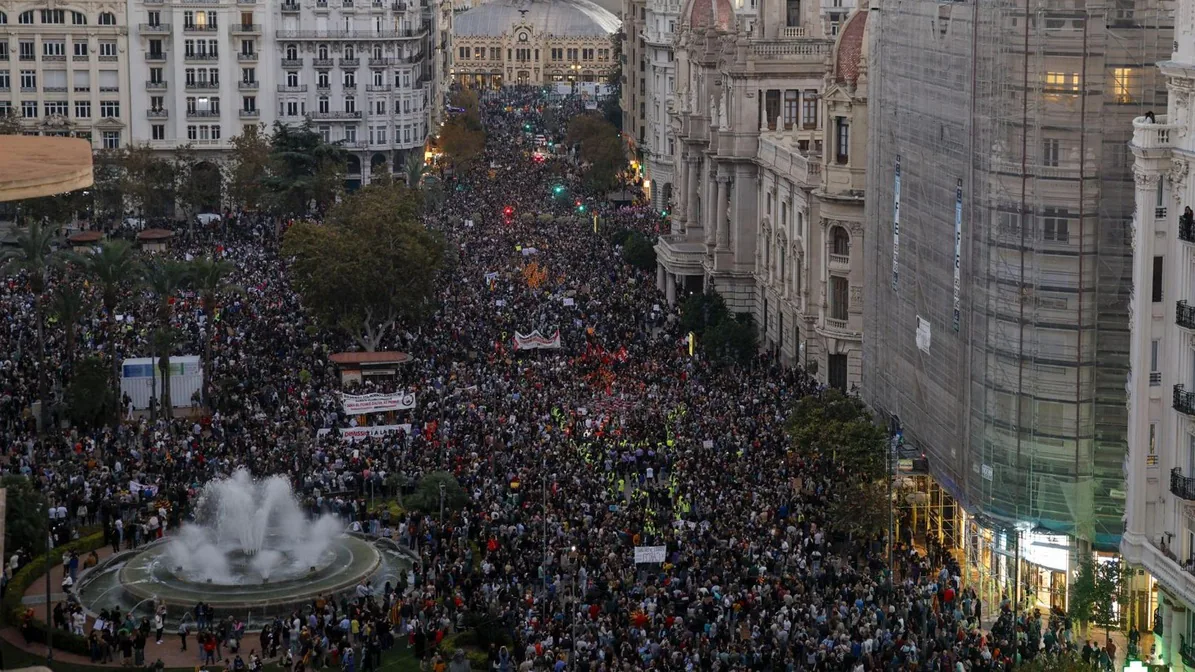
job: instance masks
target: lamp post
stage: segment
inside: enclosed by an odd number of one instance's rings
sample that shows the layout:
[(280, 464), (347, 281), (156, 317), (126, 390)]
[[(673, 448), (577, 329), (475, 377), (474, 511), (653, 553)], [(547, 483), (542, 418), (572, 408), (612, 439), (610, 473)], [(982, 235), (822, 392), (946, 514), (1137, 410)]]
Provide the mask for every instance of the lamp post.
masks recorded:
[(574, 670), (578, 669), (577, 652), (577, 628), (579, 585), (579, 561), (575, 544), (571, 548), (573, 559), (573, 571), (572, 590), (573, 596), (570, 607), (571, 613), (571, 638), (570, 667)]

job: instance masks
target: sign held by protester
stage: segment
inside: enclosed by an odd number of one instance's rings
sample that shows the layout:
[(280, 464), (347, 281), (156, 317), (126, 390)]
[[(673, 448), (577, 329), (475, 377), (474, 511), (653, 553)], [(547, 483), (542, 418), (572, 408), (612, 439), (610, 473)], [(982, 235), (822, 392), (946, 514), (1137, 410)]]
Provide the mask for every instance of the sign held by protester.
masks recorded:
[(528, 334), (516, 332), (513, 339), (514, 345), (514, 349), (519, 350), (546, 349), (558, 349), (562, 347), (559, 329), (555, 330), (551, 336), (545, 336), (537, 329)]
[(410, 409), (415, 407), (415, 394), (399, 392), (391, 394), (385, 394), (379, 393), (360, 395), (341, 394), (343, 408), (346, 415), (358, 415), (371, 413)]
[(634, 549), (634, 560), (635, 564), (656, 564), (665, 562), (667, 553), (667, 546), (636, 546)]
[[(383, 436), (400, 430), (409, 435), (411, 432), (411, 424), (399, 424), (397, 425), (389, 425), (362, 427), (352, 427), (340, 429), (340, 440), (348, 442), (355, 442), (366, 438)], [(330, 434), (332, 430), (328, 428), (322, 428), (317, 431), (317, 437), (322, 437)]]

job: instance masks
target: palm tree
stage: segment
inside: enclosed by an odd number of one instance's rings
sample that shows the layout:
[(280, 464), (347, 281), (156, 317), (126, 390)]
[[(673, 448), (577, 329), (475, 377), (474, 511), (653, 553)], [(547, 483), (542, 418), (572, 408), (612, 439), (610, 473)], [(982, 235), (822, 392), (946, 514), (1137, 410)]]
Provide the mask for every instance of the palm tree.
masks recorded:
[(225, 260), (216, 260), (209, 257), (202, 257), (190, 262), (192, 285), (197, 292), (205, 315), (206, 333), (203, 357), (203, 371), (202, 400), (205, 407), (210, 407), (211, 353), (216, 326), (215, 321), (215, 311), (219, 303), (220, 296), (229, 293), (243, 293), (242, 288), (227, 281), (235, 269), (235, 264)]
[(44, 296), (49, 280), (49, 271), (57, 262), (54, 249), (55, 229), (44, 227), (40, 222), (32, 222), (28, 228), (17, 235), (15, 248), (0, 251), (0, 264), (6, 274), (24, 273), (34, 297), (34, 309), (36, 324), (38, 355), (38, 394), (41, 405), (40, 417), (43, 428), (49, 425), (49, 382), (46, 361), (44, 318)]
[(105, 319), (107, 334), (107, 343), (115, 385), (119, 387), (120, 362), (116, 345), (116, 310), (125, 291), (134, 286), (141, 276), (142, 266), (135, 247), (127, 240), (116, 239), (103, 241), (92, 254), (69, 254), (70, 260), (81, 268), (86, 276), (90, 278), (99, 288)]
[(404, 171), (408, 188), (413, 189), (419, 188), (423, 176), (429, 172), (425, 164), (423, 156), (417, 151), (412, 151), (407, 157)]
[(78, 323), (83, 317), (87, 310), (88, 300), (79, 287), (73, 283), (63, 282), (56, 285), (50, 292), (50, 309), (55, 318), (61, 325), (64, 331), (65, 339), (65, 360), (62, 364), (64, 372), (72, 369), (74, 362), (77, 328)]
[(146, 265), (143, 276), (144, 285), (154, 297), (156, 302), (155, 311), (158, 325), (152, 341), (159, 358), (158, 363), (162, 378), (161, 409), (168, 413), (168, 418), (173, 417), (173, 408), (170, 393), (170, 354), (173, 348), (173, 336), (170, 323), (173, 299), (181, 290), (190, 285), (190, 267), (188, 263), (175, 260), (160, 260)]

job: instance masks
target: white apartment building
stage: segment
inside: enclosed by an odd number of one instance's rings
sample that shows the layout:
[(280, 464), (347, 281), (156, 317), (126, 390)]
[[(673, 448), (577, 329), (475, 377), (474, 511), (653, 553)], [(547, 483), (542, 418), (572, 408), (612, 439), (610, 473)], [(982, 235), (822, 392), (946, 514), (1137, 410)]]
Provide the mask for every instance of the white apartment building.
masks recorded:
[(1128, 562), (1143, 566), (1158, 584), (1154, 626), (1158, 651), (1162, 659), (1173, 671), (1195, 666), (1195, 578), (1191, 558), (1195, 556), (1195, 222), (1182, 216), (1195, 197), (1190, 166), (1195, 147), (1190, 109), (1195, 81), (1195, 1), (1180, 0), (1175, 20), (1174, 52), (1170, 61), (1158, 64), (1168, 83), (1168, 110), (1152, 119), (1145, 116), (1134, 119), (1133, 150), (1136, 206), (1132, 232), (1134, 249), (1130, 355), (1128, 459), (1124, 462), (1127, 481), (1126, 526), (1120, 547)]
[(85, 0), (47, 4), (7, 0), (0, 0), (0, 115), (13, 115), (21, 119), (25, 132), (90, 138), (95, 149), (115, 149), (128, 143), (131, 111), (128, 60), (128, 31), (123, 3)]
[(647, 0), (643, 30), (640, 34), (644, 43), (644, 59), (646, 67), (646, 134), (641, 147), (644, 184), (657, 211), (668, 208), (674, 197), (674, 171), (675, 137), (669, 128), (668, 115), (668, 99), (675, 89), (675, 59), (673, 41), (677, 28), (682, 4), (680, 0)]
[(226, 150), (245, 124), (304, 124), (308, 117), (327, 141), (340, 142), (351, 152), (347, 173), (350, 185), (368, 183), (371, 174), (382, 167), (400, 170), (407, 150), (422, 149), (428, 130), (430, 76), (428, 65), (431, 10), (426, 0), (325, 0), (269, 2), (254, 0), (182, 0), (168, 5), (162, 0), (136, 0), (128, 6), (134, 55), (130, 59), (130, 79), (135, 82), (133, 138), (167, 150), (189, 143), (198, 150)]

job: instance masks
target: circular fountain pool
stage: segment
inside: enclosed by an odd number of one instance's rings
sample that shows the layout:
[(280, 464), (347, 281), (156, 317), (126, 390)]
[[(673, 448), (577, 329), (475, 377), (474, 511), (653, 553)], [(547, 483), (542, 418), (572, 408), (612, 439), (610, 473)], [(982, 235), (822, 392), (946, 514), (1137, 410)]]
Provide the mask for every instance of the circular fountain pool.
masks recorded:
[(93, 613), (114, 608), (141, 616), (151, 615), (156, 605), (163, 604), (171, 621), (184, 617), (200, 601), (213, 607), (218, 617), (231, 614), (246, 620), (250, 626), (305, 606), (319, 596), (331, 597), (354, 589), (367, 580), (379, 591), (385, 582), (397, 583), (412, 563), (394, 542), (345, 534), (339, 521), (327, 516), (312, 521), (302, 514), (285, 480), (277, 477), (255, 482), (244, 472), (237, 472), (232, 478), (210, 483), (199, 500), (197, 523), (185, 526), (174, 536), (134, 551), (114, 555), (82, 576), (76, 591), (82, 604)]

